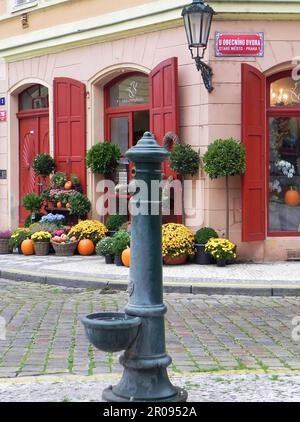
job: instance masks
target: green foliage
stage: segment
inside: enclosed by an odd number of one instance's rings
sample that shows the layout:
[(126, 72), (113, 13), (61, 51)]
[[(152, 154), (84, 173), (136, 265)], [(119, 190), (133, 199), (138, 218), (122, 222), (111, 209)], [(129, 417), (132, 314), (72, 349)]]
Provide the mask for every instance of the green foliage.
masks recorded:
[(43, 214), (39, 212), (35, 212), (35, 217), (34, 219), (32, 214), (31, 214), (25, 219), (24, 226), (27, 228), (34, 223), (35, 223), (39, 222), (43, 215)]
[(112, 175), (115, 171), (118, 165), (118, 161), (121, 157), (121, 153), (120, 149), (117, 145), (106, 142), (98, 143), (91, 147), (86, 156), (86, 161), (87, 167), (91, 169), (93, 173), (102, 175), (106, 177)]
[(78, 187), (80, 184), (78, 176), (77, 176), (73, 174), (71, 174), (71, 180), (73, 187)]
[(67, 182), (67, 178), (66, 173), (62, 172), (57, 172), (52, 176), (51, 181), (51, 187), (54, 188), (63, 188), (66, 182)]
[(28, 194), (22, 198), (22, 206), (26, 209), (32, 212), (36, 212), (40, 210), (43, 204), (43, 198), (38, 195), (35, 193), (30, 193)]
[(123, 215), (115, 214), (116, 215), (111, 215), (107, 218), (106, 223), (106, 227), (111, 231), (118, 231), (123, 224), (127, 222), (127, 216)]
[(31, 235), (37, 232), (44, 231), (51, 233), (56, 230), (62, 229), (63, 225), (61, 224), (46, 222), (40, 222), (42, 221), (29, 225), (30, 235)]
[(204, 169), (211, 179), (213, 179), (226, 176), (242, 174), (245, 172), (245, 150), (244, 146), (238, 141), (232, 138), (228, 139), (218, 139), (208, 146), (207, 152), (203, 155)]
[(9, 245), (11, 249), (17, 248), (20, 247), (23, 241), (30, 237), (30, 232), (28, 228), (17, 228), (12, 234), (12, 235), (9, 241)]
[(105, 237), (99, 241), (96, 246), (96, 254), (98, 255), (105, 256), (114, 255), (113, 246), (113, 238), (107, 237)]
[(34, 158), (32, 166), (34, 171), (37, 176), (41, 176), (46, 177), (50, 175), (55, 169), (55, 163), (54, 159), (48, 154), (42, 153), (40, 154), (39, 154)]
[(195, 236), (195, 240), (197, 244), (206, 244), (210, 238), (218, 238), (218, 236), (217, 232), (213, 229), (209, 227), (203, 227), (196, 232)]
[(91, 209), (91, 203), (89, 199), (84, 195), (79, 192), (76, 192), (69, 196), (70, 212), (70, 214), (78, 216), (80, 218), (85, 218), (88, 213)]
[(196, 151), (192, 149), (191, 145), (187, 144), (176, 144), (170, 154), (170, 165), (171, 169), (175, 171), (178, 174), (182, 176), (190, 175), (194, 175), (198, 173), (200, 165), (200, 156)]
[(121, 255), (124, 250), (129, 246), (130, 246), (130, 236), (126, 231), (120, 230), (112, 237), (113, 242), (112, 249), (114, 254), (117, 255)]

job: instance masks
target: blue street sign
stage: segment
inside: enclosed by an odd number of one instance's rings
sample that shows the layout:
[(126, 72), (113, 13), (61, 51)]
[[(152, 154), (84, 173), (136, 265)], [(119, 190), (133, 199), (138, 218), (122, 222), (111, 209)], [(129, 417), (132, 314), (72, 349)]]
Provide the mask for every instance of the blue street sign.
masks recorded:
[(0, 106), (4, 106), (6, 102), (6, 101), (5, 97), (0, 97)]

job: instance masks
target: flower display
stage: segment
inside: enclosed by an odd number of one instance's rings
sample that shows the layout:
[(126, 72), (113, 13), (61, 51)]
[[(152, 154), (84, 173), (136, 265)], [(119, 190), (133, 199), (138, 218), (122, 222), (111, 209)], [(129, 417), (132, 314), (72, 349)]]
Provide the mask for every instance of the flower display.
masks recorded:
[(10, 239), (10, 238), (12, 234), (13, 233), (9, 230), (5, 230), (7, 231), (1, 231), (0, 234), (0, 239)]
[(50, 242), (52, 236), (49, 232), (43, 231), (42, 231), (34, 233), (31, 237), (31, 240), (34, 242)]
[(60, 214), (55, 214), (49, 213), (41, 218), (41, 222), (44, 223), (44, 222), (55, 223), (61, 223), (63, 222), (65, 218), (64, 215)]
[(195, 244), (193, 231), (181, 224), (170, 223), (162, 225), (162, 253), (164, 257), (167, 256), (177, 257), (184, 254), (193, 255), (195, 254)]
[(205, 252), (207, 252), (217, 261), (225, 260), (226, 261), (231, 261), (237, 258), (237, 256), (235, 252), (236, 248), (236, 245), (228, 240), (229, 239), (219, 238), (211, 238), (206, 244), (205, 248)]
[(282, 190), (279, 180), (275, 179), (274, 181), (269, 182), (269, 188), (270, 192), (273, 192), (278, 194), (282, 192)]
[(289, 177), (287, 178), (292, 178), (295, 174), (295, 169), (294, 165), (287, 161), (283, 160), (280, 160), (276, 162), (275, 161), (275, 165), (278, 170), (285, 176)]
[(79, 223), (72, 228), (68, 234), (69, 237), (75, 236), (76, 238), (80, 240), (85, 239), (90, 239), (96, 244), (105, 236), (108, 230), (104, 224), (96, 220), (84, 220)]
[(16, 248), (20, 247), (23, 241), (30, 237), (30, 230), (27, 228), (17, 228), (12, 234), (9, 243), (11, 248)]

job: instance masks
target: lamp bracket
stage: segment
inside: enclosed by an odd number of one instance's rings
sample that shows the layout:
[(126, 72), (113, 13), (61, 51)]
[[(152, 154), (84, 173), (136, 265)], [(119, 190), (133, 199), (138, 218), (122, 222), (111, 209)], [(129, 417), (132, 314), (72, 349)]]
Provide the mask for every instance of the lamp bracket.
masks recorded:
[(213, 73), (212, 68), (201, 60), (201, 57), (194, 57), (196, 64), (197, 70), (200, 71), (201, 71), (203, 82), (205, 86), (209, 93), (211, 93), (213, 90), (212, 79)]

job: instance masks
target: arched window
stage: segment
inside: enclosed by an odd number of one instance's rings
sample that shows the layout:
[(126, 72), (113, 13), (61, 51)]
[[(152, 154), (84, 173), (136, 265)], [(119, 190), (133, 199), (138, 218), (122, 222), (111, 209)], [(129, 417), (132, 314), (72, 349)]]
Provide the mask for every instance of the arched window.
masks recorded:
[(291, 70), (276, 75), (269, 78), (267, 86), (267, 124), (269, 145), (268, 149), (269, 159), (267, 173), (269, 177), (269, 213), (268, 230), (270, 235), (300, 235), (300, 83), (293, 79)]
[(22, 111), (38, 109), (44, 109), (49, 107), (48, 99), (48, 90), (45, 86), (39, 85), (33, 85), (24, 90), (19, 96), (19, 111)]

